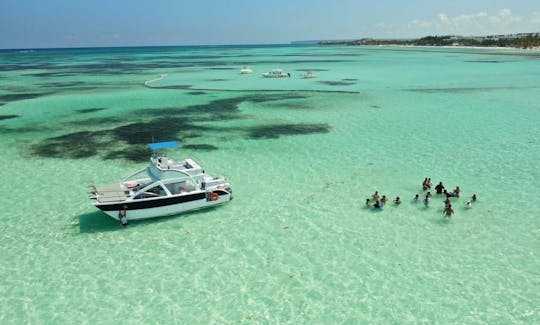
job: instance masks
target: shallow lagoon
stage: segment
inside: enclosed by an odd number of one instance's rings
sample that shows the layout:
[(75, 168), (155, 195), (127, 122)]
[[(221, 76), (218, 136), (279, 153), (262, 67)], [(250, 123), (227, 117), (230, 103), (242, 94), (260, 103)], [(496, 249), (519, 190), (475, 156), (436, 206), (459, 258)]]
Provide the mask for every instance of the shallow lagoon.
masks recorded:
[[(537, 52), (503, 50), (358, 47), (260, 47), (202, 47), (11, 51), (0, 51), (0, 112), (1, 177), (7, 185), (0, 189), (2, 240), (0, 319), (1, 323), (143, 322), (218, 323), (540, 323), (540, 258), (540, 210), (534, 199), (540, 174), (540, 66)], [(143, 145), (154, 141), (181, 139), (183, 148), (169, 152), (175, 158), (196, 157), (210, 174), (225, 174), (233, 184), (235, 199), (223, 207), (166, 218), (133, 223), (126, 229), (91, 206), (87, 196), (87, 184), (112, 182), (143, 166), (149, 154)], [(435, 196), (429, 209), (409, 201), (420, 189), (424, 176), (462, 190), (462, 197), (453, 203), (455, 214), (449, 221), (442, 218), (442, 198)], [(389, 203), (381, 212), (366, 208), (363, 201), (375, 191), (405, 200), (399, 207)], [(293, 76), (285, 79), (262, 79), (259, 74), (279, 67)], [(480, 199), (470, 210), (463, 205), (474, 192)], [(250, 65), (253, 75), (239, 75), (242, 65)], [(313, 71), (317, 79), (300, 79), (305, 70)], [(163, 79), (144, 84), (165, 74)]]

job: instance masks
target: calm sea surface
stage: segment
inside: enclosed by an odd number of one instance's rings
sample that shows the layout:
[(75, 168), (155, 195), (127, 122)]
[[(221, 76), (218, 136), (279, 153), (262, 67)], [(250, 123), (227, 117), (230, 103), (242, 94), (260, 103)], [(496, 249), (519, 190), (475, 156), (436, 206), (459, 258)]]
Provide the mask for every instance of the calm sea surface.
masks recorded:
[[(242, 47), (186, 47), (0, 51), (0, 231), (0, 324), (105, 324), (109, 323), (244, 324), (375, 324), (479, 324), (540, 323), (540, 210), (537, 196), (540, 190), (540, 53), (530, 51), (387, 47), (246, 46)], [(160, 219), (131, 223), (127, 229), (93, 207), (87, 197), (88, 185), (111, 183), (144, 166), (149, 158), (146, 143), (179, 139), (184, 147), (167, 151), (174, 158), (195, 157), (210, 174), (228, 176), (236, 198), (226, 206)], [(425, 195), (420, 185), (426, 176), (450, 189), (460, 186), (462, 195), (452, 202), (455, 213), (449, 220), (443, 217), (443, 198), (435, 194), (429, 207), (411, 201), (415, 194)], [(379, 212), (363, 204), (376, 190), (390, 198), (402, 197), (402, 205), (388, 204)], [(277, 67), (291, 74), (291, 78), (265, 79), (260, 74)], [(464, 204), (475, 192), (479, 198), (470, 209)], [(238, 73), (244, 64), (254, 69), (250, 76)], [(304, 72), (312, 71), (316, 78), (301, 79)]]

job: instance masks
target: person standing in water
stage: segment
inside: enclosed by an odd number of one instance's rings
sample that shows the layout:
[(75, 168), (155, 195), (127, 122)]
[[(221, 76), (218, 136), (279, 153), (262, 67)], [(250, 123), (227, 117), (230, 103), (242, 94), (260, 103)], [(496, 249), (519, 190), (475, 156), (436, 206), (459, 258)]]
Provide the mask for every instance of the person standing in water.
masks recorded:
[(445, 208), (443, 212), (443, 213), (445, 216), (445, 218), (450, 218), (454, 213), (454, 212), (451, 205), (447, 205), (449, 206)]
[(451, 201), (449, 197), (447, 197), (444, 202), (445, 204), (445, 208), (446, 208), (451, 205)]
[(444, 189), (444, 187), (442, 183), (443, 182), (439, 182), (439, 184), (435, 186), (436, 193), (438, 194), (442, 194)]
[(424, 205), (427, 207), (428, 207), (430, 203), (430, 199), (431, 200), (429, 195), (426, 194), (424, 201)]

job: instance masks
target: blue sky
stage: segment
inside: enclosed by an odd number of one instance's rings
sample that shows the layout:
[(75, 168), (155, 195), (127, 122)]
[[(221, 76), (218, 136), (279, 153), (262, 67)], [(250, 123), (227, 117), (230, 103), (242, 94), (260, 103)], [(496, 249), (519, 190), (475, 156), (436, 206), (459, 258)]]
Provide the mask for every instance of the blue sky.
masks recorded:
[(447, 34), (474, 35), (540, 31), (540, 0), (456, 0), (448, 1), (432, 0), (372, 1), (350, 0), (192, 0), (89, 0), (85, 1), (69, 0), (0, 0), (0, 48), (75, 47), (98, 46), (177, 45), (287, 43), (294, 40), (349, 39), (366, 37), (385, 38), (405, 38)]

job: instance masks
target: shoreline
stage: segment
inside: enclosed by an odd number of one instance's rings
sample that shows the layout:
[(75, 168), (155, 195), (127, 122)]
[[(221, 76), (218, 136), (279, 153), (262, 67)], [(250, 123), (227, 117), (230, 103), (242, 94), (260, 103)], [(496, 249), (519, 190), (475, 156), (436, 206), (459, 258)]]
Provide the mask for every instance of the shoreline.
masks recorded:
[(388, 47), (399, 47), (422, 48), (434, 48), (457, 49), (472, 49), (505, 50), (510, 50), (531, 51), (540, 51), (540, 47), (525, 48), (515, 47), (503, 47), (481, 46), (470, 46), (460, 45), (456, 46), (448, 45), (414, 45), (392, 44), (380, 44), (378, 45), (357, 45), (360, 46), (365, 46)]

